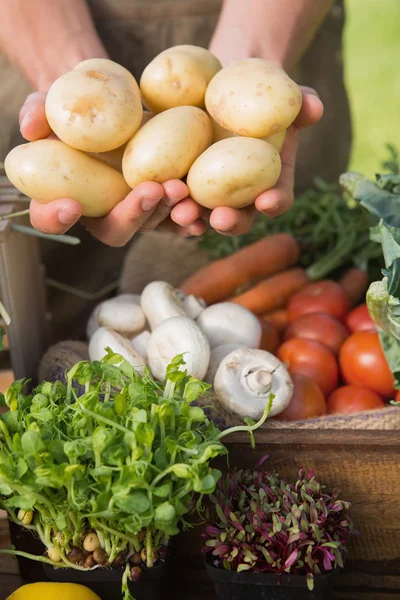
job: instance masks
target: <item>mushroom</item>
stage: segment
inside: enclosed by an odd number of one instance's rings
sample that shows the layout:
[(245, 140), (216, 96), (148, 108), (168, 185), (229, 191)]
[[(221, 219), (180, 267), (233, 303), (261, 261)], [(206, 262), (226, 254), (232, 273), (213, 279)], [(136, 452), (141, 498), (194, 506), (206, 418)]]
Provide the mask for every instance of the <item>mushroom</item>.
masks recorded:
[(268, 402), (271, 393), (275, 395), (270, 412), (268, 416), (272, 417), (282, 412), (289, 405), (293, 391), (293, 384), (288, 372), (282, 363), (273, 355), (266, 351), (246, 348), (240, 348), (227, 355), (222, 361), (216, 373), (214, 380), (214, 392), (225, 408), (242, 417), (250, 417), (256, 421), (262, 416)]
[(145, 330), (136, 336), (131, 339), (131, 344), (135, 351), (145, 360), (147, 359), (147, 349), (151, 334), (149, 331)]
[(132, 302), (132, 299), (122, 299), (117, 297), (106, 301), (101, 304), (97, 317), (99, 326), (107, 327), (126, 337), (131, 337), (136, 333), (142, 331), (145, 325), (145, 316), (140, 306)]
[(190, 375), (199, 379), (203, 379), (207, 371), (210, 358), (210, 349), (208, 341), (205, 335), (194, 321), (186, 317), (180, 316), (176, 316), (162, 321), (153, 331), (150, 338), (147, 349), (148, 364), (153, 375), (156, 379), (161, 380), (165, 378), (167, 367), (175, 356), (183, 353), (187, 371)]
[(202, 329), (209, 341), (211, 349), (226, 344), (241, 344), (249, 348), (258, 348), (260, 344), (262, 333), (262, 328), (260, 323), (256, 316), (249, 310), (237, 304), (229, 302), (224, 302), (211, 305), (203, 310), (197, 320), (198, 325)]
[(183, 302), (183, 306), (187, 316), (193, 319), (197, 319), (206, 307), (207, 305), (204, 300), (192, 295), (184, 296)]
[(145, 363), (143, 359), (133, 348), (129, 340), (126, 339), (116, 332), (112, 331), (110, 328), (100, 327), (94, 334), (91, 339), (89, 345), (89, 358), (93, 361), (100, 361), (106, 354), (106, 348), (110, 347), (113, 352), (119, 354), (137, 370), (142, 375), (144, 372)]
[(98, 304), (93, 310), (88, 320), (86, 327), (86, 336), (89, 341), (100, 325), (98, 321), (98, 316), (102, 306), (104, 302), (108, 302), (111, 300), (114, 302), (123, 302), (129, 301), (134, 304), (140, 306), (140, 295), (136, 294), (125, 293), (116, 296), (110, 300), (104, 301)]
[(243, 344), (223, 344), (212, 349), (211, 348), (210, 356), (210, 360), (209, 365), (204, 381), (212, 385), (214, 381), (215, 374), (220, 364), (225, 357), (232, 352), (237, 349), (243, 347)]
[(172, 317), (181, 316), (187, 316), (183, 305), (184, 297), (181, 291), (176, 289), (167, 282), (159, 281), (153, 281), (144, 288), (141, 297), (141, 307), (149, 323), (151, 330), (153, 330), (163, 321)]

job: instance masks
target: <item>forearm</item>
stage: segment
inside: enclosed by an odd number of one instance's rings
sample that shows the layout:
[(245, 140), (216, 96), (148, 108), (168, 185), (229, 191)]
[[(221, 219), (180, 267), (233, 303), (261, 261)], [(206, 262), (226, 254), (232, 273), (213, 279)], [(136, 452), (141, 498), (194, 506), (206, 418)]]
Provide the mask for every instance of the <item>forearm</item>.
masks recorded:
[(246, 0), (224, 0), (223, 6), (220, 17), (210, 48), (220, 59), (224, 64), (247, 57), (258, 57), (271, 60), (279, 64), (289, 71), (295, 66), (311, 42), (332, 5), (334, 0)]
[(88, 58), (106, 57), (107, 54), (97, 34), (90, 14), (84, 0), (0, 0), (0, 12), (2, 16), (0, 24), (0, 46), (3, 51), (37, 90), (47, 90), (56, 78), (75, 67), (79, 62)]

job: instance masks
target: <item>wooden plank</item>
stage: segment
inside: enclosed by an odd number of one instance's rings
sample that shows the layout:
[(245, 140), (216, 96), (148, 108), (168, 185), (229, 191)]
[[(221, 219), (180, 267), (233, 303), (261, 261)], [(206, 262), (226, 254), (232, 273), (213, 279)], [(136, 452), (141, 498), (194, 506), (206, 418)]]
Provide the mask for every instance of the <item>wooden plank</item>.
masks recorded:
[[(38, 244), (36, 238), (12, 231), (9, 222), (0, 220), (0, 296), (12, 319), (8, 332), (12, 363), (16, 378), (31, 377), (36, 377), (38, 364), (47, 344), (47, 326), (45, 304), (45, 291), (41, 268)], [(6, 215), (13, 211), (13, 204), (0, 204), (0, 215)], [(23, 218), (16, 221), (22, 223), (26, 222)]]

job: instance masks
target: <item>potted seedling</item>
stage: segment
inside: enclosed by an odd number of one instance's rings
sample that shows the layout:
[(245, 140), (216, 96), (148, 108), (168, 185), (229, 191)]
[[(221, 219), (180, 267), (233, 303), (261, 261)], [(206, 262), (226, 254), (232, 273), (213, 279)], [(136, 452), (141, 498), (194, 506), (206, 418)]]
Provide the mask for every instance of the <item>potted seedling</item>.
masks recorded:
[(182, 355), (176, 357), (168, 367), (165, 382), (156, 383), (146, 368), (137, 369), (109, 349), (102, 361), (80, 361), (67, 373), (66, 382), (43, 382), (30, 394), (24, 393), (26, 381), (16, 381), (0, 399), (9, 410), (0, 416), (0, 507), (7, 511), (12, 521), (32, 531), (43, 542), (44, 554), (36, 555), (13, 549), (5, 552), (42, 562), (50, 580), (84, 583), (104, 599), (133, 598), (150, 600), (165, 597), (165, 581), (171, 537), (178, 533), (188, 514), (204, 496), (213, 492), (222, 473), (210, 466), (211, 459), (228, 452), (220, 440), (232, 431), (243, 430), (251, 433), (266, 419), (273, 396), (260, 422), (221, 432), (201, 407), (192, 405), (210, 386), (186, 374)]
[(333, 575), (337, 569), (342, 568), (347, 543), (353, 530), (353, 525), (348, 513), (349, 503), (339, 499), (338, 491), (328, 494), (315, 478), (313, 471), (299, 470), (298, 479), (294, 484), (284, 481), (275, 473), (268, 473), (263, 470), (261, 461), (254, 472), (250, 470), (235, 471), (220, 480), (215, 493), (211, 496), (212, 506), (203, 535), (205, 542), (206, 568), (213, 582), (219, 600), (262, 600), (328, 600), (332, 597)]

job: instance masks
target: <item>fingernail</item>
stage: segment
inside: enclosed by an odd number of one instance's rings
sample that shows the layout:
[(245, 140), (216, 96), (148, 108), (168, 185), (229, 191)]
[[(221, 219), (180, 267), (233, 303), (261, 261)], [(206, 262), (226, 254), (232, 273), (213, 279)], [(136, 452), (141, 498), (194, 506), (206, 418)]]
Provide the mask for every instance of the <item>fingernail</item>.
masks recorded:
[(159, 198), (143, 196), (141, 204), (143, 210), (146, 211), (152, 210), (158, 204), (160, 200)]
[(80, 215), (66, 208), (61, 208), (58, 212), (58, 218), (59, 222), (65, 225), (70, 225), (74, 223), (79, 219)]
[(24, 124), (26, 124), (28, 121), (31, 114), (29, 110), (24, 116), (20, 124), (20, 128), (23, 128)]

